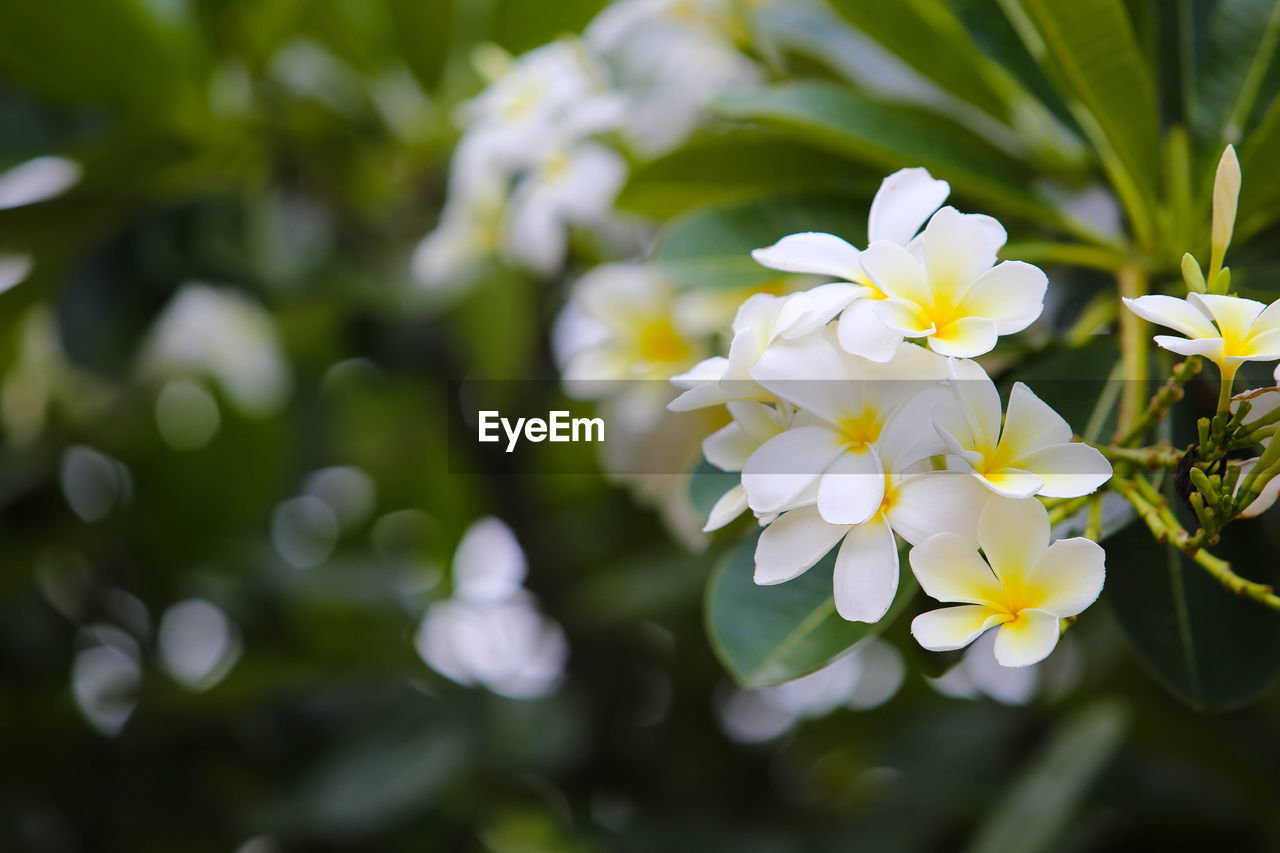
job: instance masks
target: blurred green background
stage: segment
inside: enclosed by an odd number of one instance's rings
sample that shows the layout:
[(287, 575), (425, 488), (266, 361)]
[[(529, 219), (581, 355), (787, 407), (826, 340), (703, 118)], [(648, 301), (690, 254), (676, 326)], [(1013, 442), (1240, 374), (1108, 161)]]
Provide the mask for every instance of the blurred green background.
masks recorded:
[[(922, 679), (955, 661), (918, 652), (900, 623), (887, 637), (908, 657), (908, 678), (893, 701), (864, 713), (842, 708), (759, 745), (731, 737), (721, 718), (732, 687), (703, 630), (703, 586), (728, 545), (687, 554), (654, 517), (600, 477), (448, 473), (449, 379), (556, 376), (546, 332), (564, 299), (564, 282), (543, 283), (494, 263), (461, 299), (436, 299), (411, 283), (409, 256), (442, 207), (456, 106), (482, 86), (469, 55), (483, 41), (519, 53), (584, 26), (601, 3), (522, 0), (6, 0), (0, 3), (0, 169), (54, 153), (81, 165), (81, 180), (52, 200), (0, 209), (0, 251), (31, 256), (31, 275), (0, 295), (0, 673), (0, 849), (44, 851), (488, 850), (495, 851), (1085, 850), (1280, 849), (1280, 701), (1273, 692), (1245, 709), (1202, 715), (1171, 697), (1128, 649), (1105, 599), (1073, 642), (1087, 667), (1021, 705), (942, 696)], [(426, 668), (412, 642), (421, 614), (446, 585), (451, 557), (468, 525), (485, 514), (504, 518), (527, 553), (530, 589), (569, 638), (566, 679), (550, 696), (522, 701), (456, 685)], [(194, 599), (222, 654), (190, 680), (161, 642)], [(106, 691), (72, 685), (87, 670), (119, 676)], [(858, 172), (854, 194), (864, 199), (884, 170)], [(202, 324), (227, 317), (223, 338)]]

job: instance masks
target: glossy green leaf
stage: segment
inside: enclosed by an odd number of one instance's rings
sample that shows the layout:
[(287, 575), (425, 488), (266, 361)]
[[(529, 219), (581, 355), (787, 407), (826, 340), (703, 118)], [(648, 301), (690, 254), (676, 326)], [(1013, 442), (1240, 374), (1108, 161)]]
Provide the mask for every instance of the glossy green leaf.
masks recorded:
[(985, 56), (978, 50), (949, 6), (939, 0), (901, 0), (895, 3), (869, 3), (864, 0), (833, 0), (834, 7), (860, 31), (874, 40), (944, 90), (999, 118), (1007, 118), (1009, 110), (996, 75)]
[(716, 569), (707, 588), (705, 604), (706, 625), (714, 651), (731, 675), (744, 687), (757, 687), (782, 683), (820, 669), (863, 639), (878, 635), (900, 615), (919, 589), (904, 560), (898, 593), (888, 615), (877, 624), (847, 622), (837, 614), (832, 594), (832, 580), (835, 558), (835, 550), (799, 578), (774, 586), (757, 586), (753, 579), (756, 536), (751, 536)]
[(1062, 839), (1090, 788), (1122, 743), (1129, 719), (1128, 709), (1113, 700), (1097, 700), (1066, 718), (1040, 751), (1032, 757), (979, 827), (967, 850), (971, 853), (994, 853), (1012, 850), (1029, 853), (1059, 849)]
[(1001, 0), (1007, 13), (1026, 43), (1067, 98), (1075, 116), (1099, 152), (1131, 215), (1139, 218), (1134, 227), (1148, 227), (1160, 180), (1159, 121), (1154, 84), (1123, 3), (1118, 0), (1074, 0), (1070, 3), (1047, 0)]
[(777, 279), (780, 274), (756, 263), (750, 256), (751, 250), (770, 245), (788, 234), (804, 231), (825, 231), (836, 234), (857, 245), (865, 240), (867, 204), (859, 200), (827, 196), (800, 196), (762, 199), (741, 204), (713, 207), (692, 211), (671, 223), (660, 238), (653, 257), (667, 276), (684, 285), (702, 287), (746, 287), (762, 285)]
[(874, 101), (844, 86), (830, 82), (808, 81), (781, 85), (763, 91), (722, 96), (717, 102), (719, 112), (730, 118), (759, 122), (887, 172), (907, 166), (925, 166), (937, 177), (950, 181), (954, 188), (1003, 211), (1032, 218), (1056, 220), (1057, 212), (1026, 191), (1031, 175), (1025, 166), (965, 127), (926, 110)]
[[(1107, 585), (1104, 593), (1130, 643), (1147, 665), (1169, 689), (1193, 707), (1203, 710), (1237, 706), (1253, 699), (1272, 685), (1280, 668), (1280, 614), (1230, 592), (1173, 547), (1156, 545), (1144, 525), (1135, 524), (1107, 542)], [(1267, 534), (1268, 519), (1237, 522), (1228, 527), (1214, 553), (1231, 561), (1234, 569), (1250, 579), (1275, 582), (1276, 569), (1274, 533)]]
[(1220, 0), (1214, 8), (1207, 27), (1206, 54), (1196, 79), (1197, 83), (1192, 119), (1194, 128), (1207, 145), (1203, 155), (1208, 169), (1216, 164), (1222, 142), (1239, 142), (1245, 124), (1257, 104), (1260, 89), (1280, 43), (1280, 5), (1270, 0)]
[(620, 208), (656, 218), (669, 218), (693, 207), (738, 202), (768, 194), (846, 190), (871, 197), (882, 178), (840, 157), (791, 139), (739, 132), (694, 142), (652, 162), (637, 165), (615, 203)]
[(703, 459), (692, 472), (689, 479), (689, 493), (694, 508), (704, 520), (710, 513), (715, 504), (727, 491), (740, 483), (740, 473), (722, 471)]

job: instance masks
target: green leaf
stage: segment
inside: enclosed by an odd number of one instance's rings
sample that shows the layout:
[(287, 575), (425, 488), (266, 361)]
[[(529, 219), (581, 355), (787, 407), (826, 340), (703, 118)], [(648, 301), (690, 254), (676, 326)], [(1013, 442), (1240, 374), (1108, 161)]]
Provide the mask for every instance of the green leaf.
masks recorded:
[(722, 471), (703, 459), (690, 475), (688, 489), (693, 506), (702, 518), (708, 517), (714, 505), (727, 491), (740, 483), (740, 474)]
[(1206, 164), (1216, 164), (1223, 143), (1239, 141), (1245, 125), (1256, 104), (1259, 92), (1280, 42), (1280, 5), (1271, 0), (1220, 0), (1214, 8), (1207, 26), (1206, 55), (1198, 74), (1193, 113), (1193, 126), (1202, 140), (1208, 143), (1204, 152)]
[(967, 849), (971, 853), (983, 853), (1013, 850), (1029, 853), (1056, 849), (1090, 788), (1120, 746), (1129, 720), (1128, 708), (1112, 700), (1103, 699), (1095, 702), (1069, 716), (1053, 734), (1047, 744), (1026, 765), (997, 804), (981, 823)]
[(1280, 217), (1280, 96), (1276, 96), (1258, 126), (1251, 132), (1238, 153), (1243, 178), (1237, 216), (1236, 242), (1242, 242), (1245, 237), (1260, 230)]
[[(1155, 543), (1144, 525), (1134, 525), (1107, 542), (1107, 582), (1105, 595), (1130, 643), (1153, 672), (1176, 695), (1199, 710), (1240, 706), (1261, 694), (1273, 683), (1280, 666), (1280, 614), (1228, 591), (1177, 549)], [(1222, 544), (1214, 548), (1215, 554), (1231, 561), (1234, 570), (1257, 581), (1275, 580), (1275, 543), (1267, 541), (1266, 520), (1237, 522), (1224, 531)]]
[(836, 613), (832, 590), (835, 550), (798, 578), (775, 586), (757, 586), (753, 579), (756, 535), (751, 536), (715, 570), (707, 589), (705, 604), (706, 624), (713, 649), (730, 674), (743, 687), (758, 687), (782, 683), (818, 670), (840, 656), (858, 642), (881, 633), (902, 613), (919, 588), (906, 565), (901, 573), (898, 593), (888, 614), (876, 624), (847, 622)]
[(889, 171), (908, 166), (925, 166), (936, 176), (951, 182), (954, 188), (996, 208), (1033, 219), (1058, 220), (1058, 212), (1026, 191), (1032, 175), (1028, 168), (972, 131), (948, 119), (922, 109), (879, 102), (863, 96), (842, 85), (823, 81), (807, 81), (780, 85), (762, 91), (727, 94), (717, 100), (717, 107), (725, 117), (759, 122), (858, 161)]
[(864, 241), (866, 232), (865, 203), (844, 197), (818, 196), (801, 196), (762, 199), (740, 204), (701, 209), (688, 213), (671, 223), (660, 238), (653, 258), (668, 277), (684, 285), (699, 287), (749, 287), (762, 285), (777, 279), (780, 274), (756, 263), (750, 256), (751, 250), (770, 245), (788, 234), (805, 231), (825, 231), (839, 235), (856, 245)]
[(668, 218), (694, 207), (743, 201), (768, 194), (847, 190), (871, 197), (881, 178), (851, 163), (846, 159), (788, 138), (751, 134), (739, 131), (729, 135), (696, 141), (654, 161), (636, 166), (616, 201), (617, 207), (655, 218)]
[(837, 11), (857, 28), (944, 90), (999, 118), (1008, 118), (1009, 108), (989, 61), (977, 48), (950, 8), (938, 0), (900, 0), (894, 3), (869, 3), (864, 0), (832, 0)]
[(1075, 0), (1066, 3), (1049, 0), (1002, 0), (1003, 6), (1028, 47), (1068, 99), (1074, 115), (1099, 152), (1140, 236), (1149, 231), (1160, 180), (1159, 120), (1154, 85), (1121, 0)]

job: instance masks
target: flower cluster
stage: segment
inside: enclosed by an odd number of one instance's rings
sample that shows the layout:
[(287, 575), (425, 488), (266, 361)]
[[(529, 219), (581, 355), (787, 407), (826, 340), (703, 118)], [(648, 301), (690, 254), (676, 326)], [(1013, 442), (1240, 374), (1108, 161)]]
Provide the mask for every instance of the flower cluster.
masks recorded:
[(839, 280), (786, 296), (754, 295), (739, 308), (727, 357), (710, 358), (672, 380), (683, 392), (670, 406), (677, 411), (725, 404), (733, 421), (704, 441), (704, 455), (714, 466), (741, 473), (740, 483), (717, 502), (706, 529), (722, 526), (749, 509), (765, 527), (756, 548), (756, 583), (773, 585), (798, 577), (835, 548), (834, 600), (841, 617), (875, 623), (888, 613), (899, 583), (899, 539), (913, 547), (909, 562), (927, 593), (958, 606), (922, 615), (912, 628), (921, 643), (931, 649), (961, 648), (989, 628), (1000, 627), (995, 656), (1004, 665), (1027, 665), (1046, 657), (1057, 642), (1060, 619), (1076, 615), (1098, 596), (1103, 580), (1101, 548), (1085, 538), (1049, 543), (1049, 514), (1039, 498), (1075, 498), (1090, 494), (1111, 477), (1111, 465), (1096, 448), (1073, 440), (1071, 427), (1023, 383), (1014, 384), (1005, 408), (993, 381), (975, 358), (991, 351), (999, 337), (1025, 329), (1041, 314), (1047, 281), (1040, 269), (1017, 261), (996, 262), (1006, 234), (994, 219), (942, 207), (950, 188), (921, 169), (905, 169), (886, 178), (870, 209), (868, 248), (860, 250), (832, 234), (794, 234), (755, 254), (757, 261), (776, 269), (822, 275)]
[(446, 204), (438, 226), (420, 244), (413, 260), (416, 277), (433, 288), (457, 283), (473, 263), (494, 253), (543, 275), (553, 273), (563, 265), (571, 227), (598, 228), (606, 239), (627, 228), (611, 215), (614, 199), (628, 174), (628, 159), (651, 159), (676, 147), (690, 135), (710, 99), (719, 92), (756, 84), (761, 78), (757, 65), (737, 48), (738, 11), (733, 0), (620, 0), (603, 10), (580, 37), (566, 37), (513, 59), (493, 45), (477, 54), (477, 66), (491, 81), (486, 89), (460, 109), (458, 119), (465, 129), (454, 153)]

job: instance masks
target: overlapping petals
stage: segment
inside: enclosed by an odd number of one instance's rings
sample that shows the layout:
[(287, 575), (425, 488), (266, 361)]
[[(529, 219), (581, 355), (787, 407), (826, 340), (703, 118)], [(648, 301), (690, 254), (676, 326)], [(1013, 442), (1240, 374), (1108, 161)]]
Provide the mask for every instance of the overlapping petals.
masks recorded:
[(1061, 619), (1079, 614), (1099, 596), (1105, 579), (1104, 552), (1096, 543), (1079, 537), (1050, 542), (1050, 524), (1045, 506), (1033, 499), (1015, 500), (993, 496), (984, 510), (977, 526), (977, 543), (986, 559), (968, 541), (947, 532), (933, 536), (910, 552), (910, 564), (925, 593), (938, 600), (958, 605), (925, 613), (914, 619), (911, 631), (924, 648), (939, 651), (963, 648), (989, 629), (996, 628), (995, 657), (1004, 666), (1026, 666), (1047, 658), (1058, 642)]
[(1200, 355), (1229, 370), (1246, 361), (1265, 361), (1280, 360), (1280, 301), (1267, 306), (1260, 302), (1245, 298), (1192, 292), (1184, 300), (1162, 295), (1147, 295), (1123, 300), (1129, 310), (1150, 322), (1173, 329), (1185, 337), (1158, 335), (1154, 339), (1159, 346), (1182, 355)]

